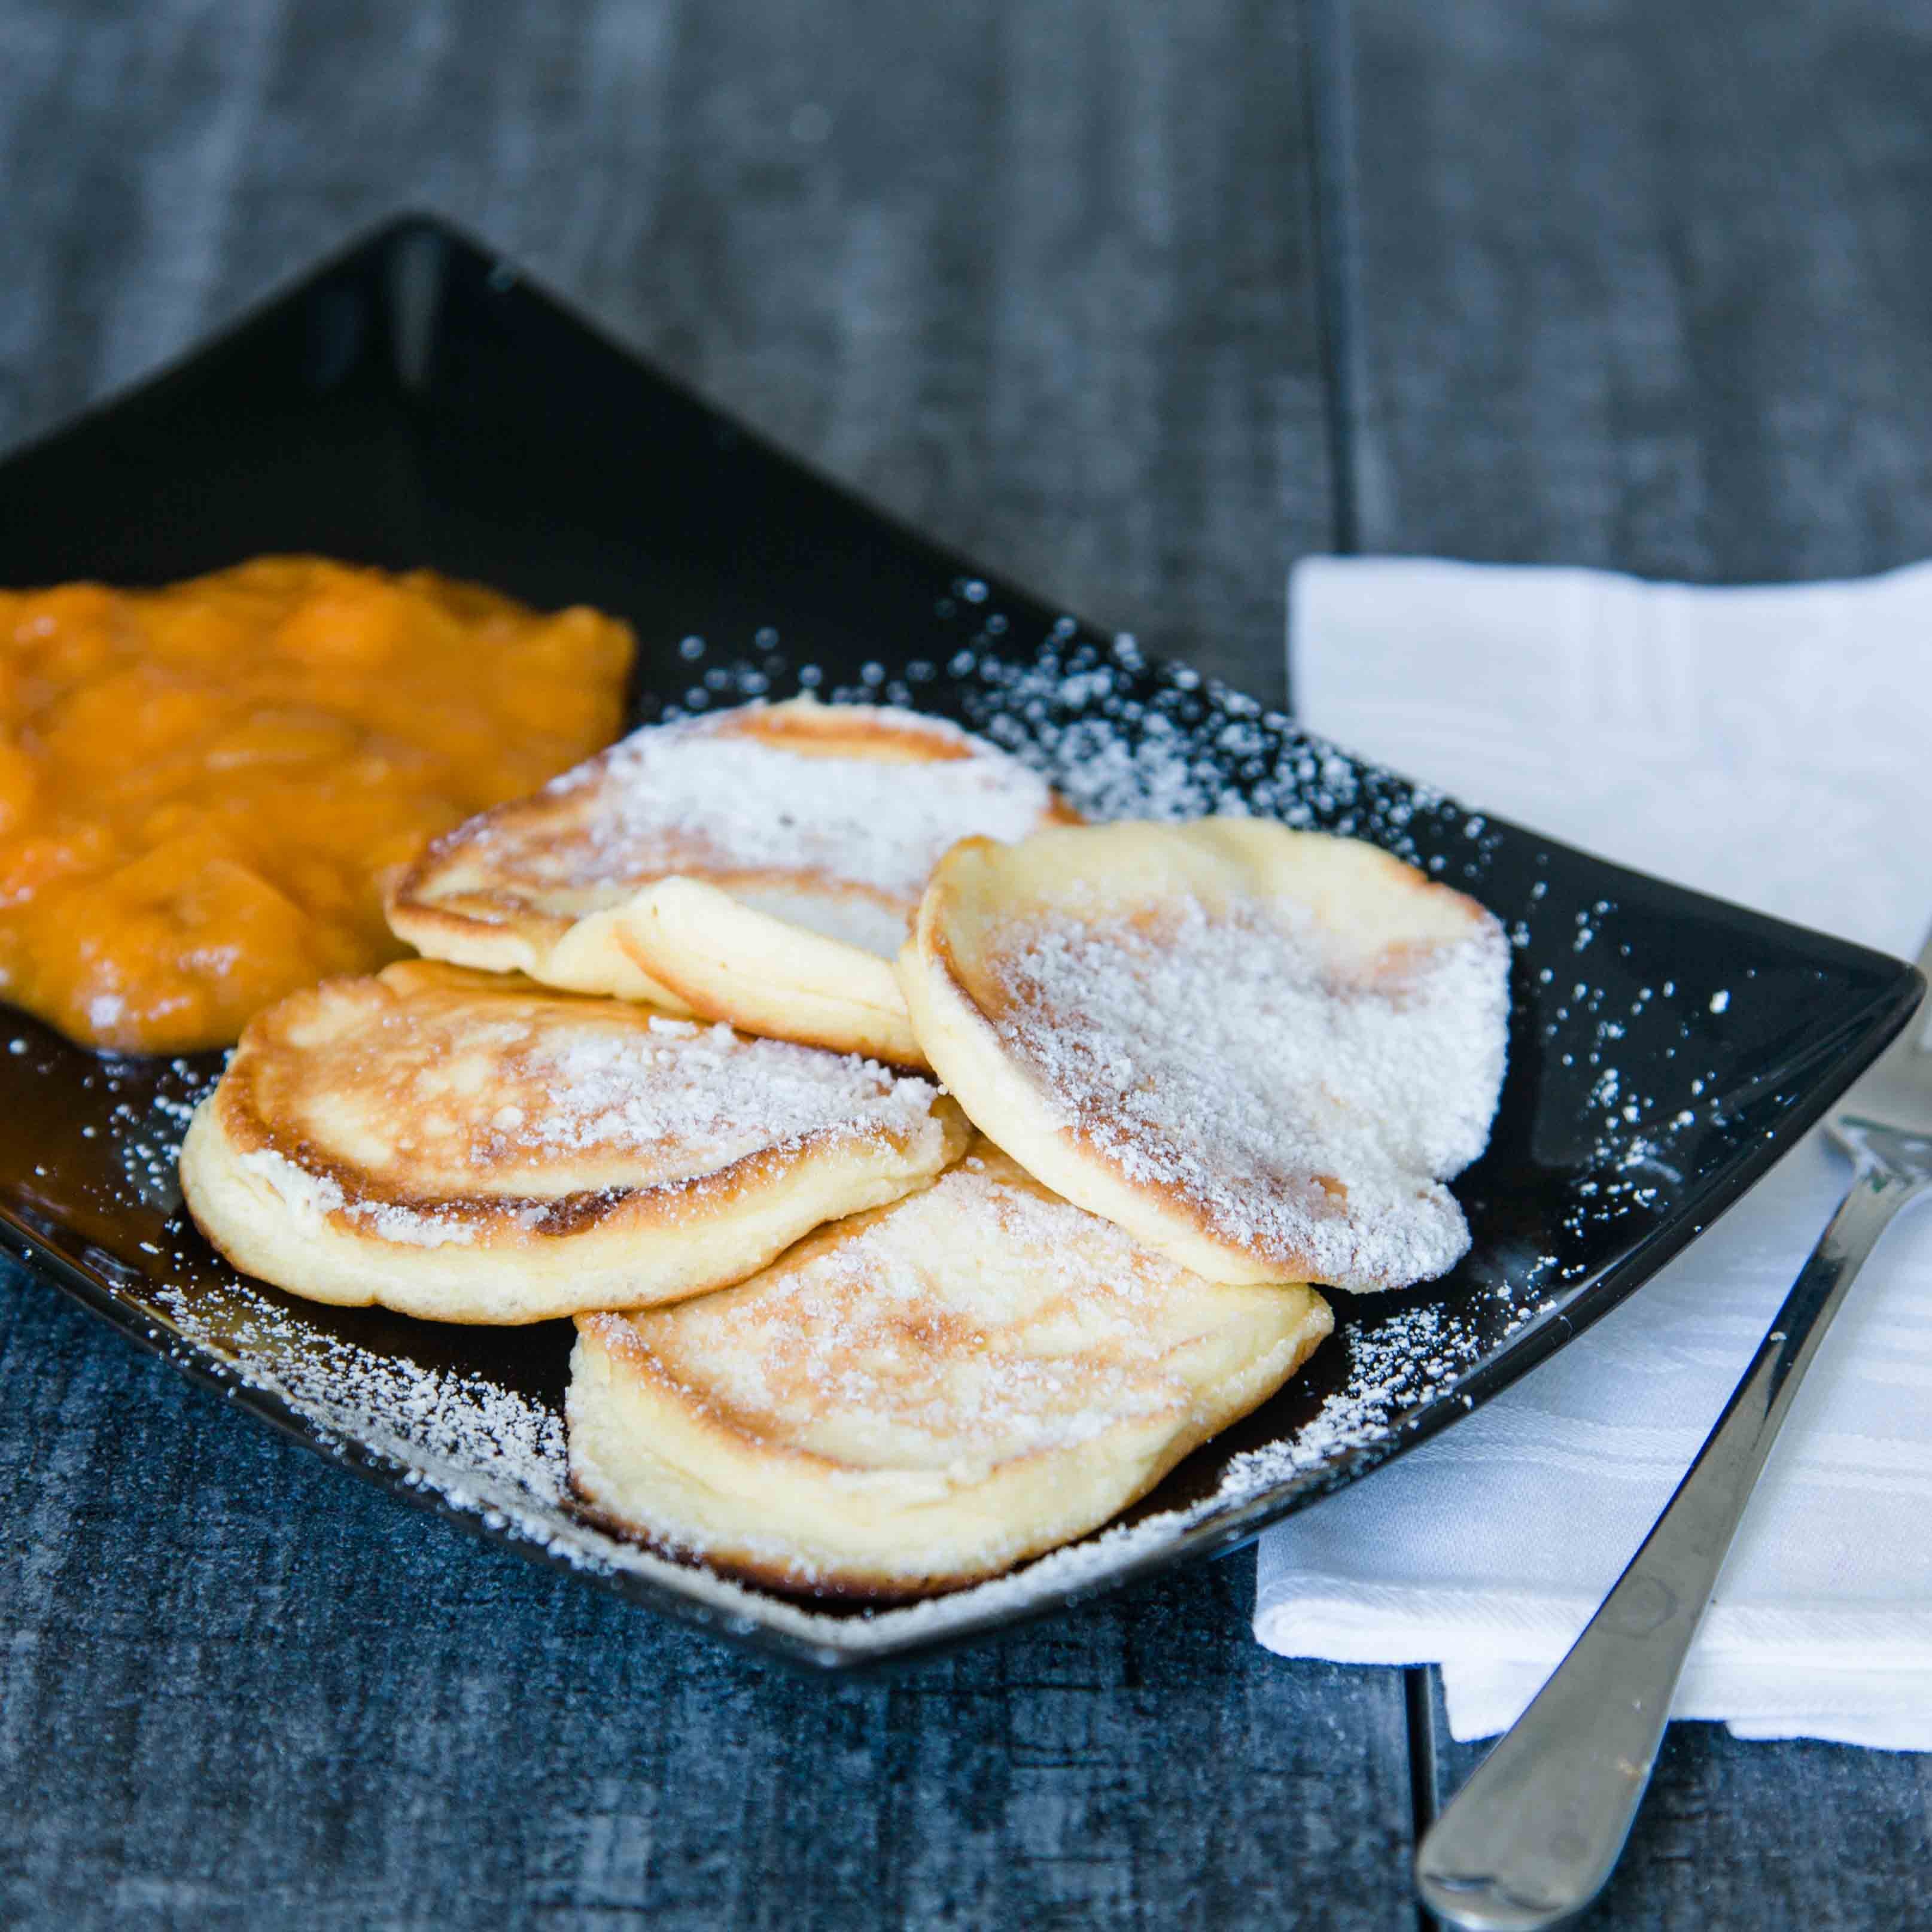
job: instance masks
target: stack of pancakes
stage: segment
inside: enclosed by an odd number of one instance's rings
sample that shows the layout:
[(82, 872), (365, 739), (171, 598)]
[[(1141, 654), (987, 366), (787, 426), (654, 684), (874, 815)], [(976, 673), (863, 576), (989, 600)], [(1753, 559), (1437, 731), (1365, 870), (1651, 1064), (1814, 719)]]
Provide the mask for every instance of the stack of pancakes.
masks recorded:
[(584, 1510), (621, 1532), (793, 1592), (902, 1598), (974, 1582), (1095, 1528), (1144, 1494), (1190, 1450), (1279, 1389), (1333, 1327), (1315, 1282), (1364, 1292), (1439, 1274), (1468, 1241), (1446, 1180), (1482, 1150), (1503, 1070), (1508, 945), (1486, 912), (1371, 847), (1244, 820), (1082, 826), (1027, 766), (947, 723), (906, 712), (793, 700), (644, 728), (528, 799), (486, 813), (433, 843), (391, 896), (392, 928), (427, 957), (298, 994), (254, 1019), (183, 1145), (182, 1182), (194, 1218), (236, 1266), (299, 1295), (458, 1322), (577, 1318), (567, 1414), (572, 1479)]

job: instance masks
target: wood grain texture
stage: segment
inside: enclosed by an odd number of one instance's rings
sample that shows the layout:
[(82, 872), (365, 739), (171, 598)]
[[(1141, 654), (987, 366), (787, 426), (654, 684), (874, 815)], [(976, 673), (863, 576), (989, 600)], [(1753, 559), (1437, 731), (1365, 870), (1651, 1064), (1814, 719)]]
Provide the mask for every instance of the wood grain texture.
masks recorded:
[(1769, 580), (1867, 572), (1932, 554), (1932, 161), (1924, 108), (1932, 92), (1932, 13), (1906, 0), (1718, 0), (1690, 9), (1655, 0), (1559, 0), (1529, 10), (1502, 1), (1360, 0), (1354, 10), (1363, 372), (1358, 487), (1364, 548), (1612, 566), (1693, 579)]
[[(1873, 570), (1932, 554), (1932, 284), (1919, 270), (1932, 245), (1932, 148), (1923, 134), (1932, 74), (1932, 17), (1895, 0), (1805, 0), (1771, 10), (1730, 2), (1685, 10), (1639, 0), (1570, 0), (1531, 10), (1485, 0), (1447, 10), (1421, 0), (1358, 0), (1354, 17), (1356, 494), (1364, 549), (1603, 565), (1700, 580), (1774, 580)], [(1626, 1858), (1588, 1925), (1693, 1928), (1723, 1924), (1900, 1928), (1932, 1922), (1932, 1778), (1924, 1759), (1810, 1744), (1741, 1744), (1716, 1726), (1672, 1726)], [(1482, 1754), (1449, 1740), (1437, 1688), (1429, 1698), (1424, 1786), (1444, 1802)]]
[(10, 0), (0, 12), (0, 242), (10, 284), (0, 322), (0, 442), (27, 435), (147, 370), (354, 231), (403, 206), (424, 206), (469, 226), (708, 395), (898, 513), (1058, 602), (1280, 700), (1284, 570), (1328, 529), (1298, 10), (1218, 0), (1184, 9), (1090, 0), (1045, 9), (1004, 0), (909, 8), (884, 0), (704, 7), (695, 0), (343, 0), (322, 8), (280, 0)]
[[(466, 225), (718, 400), (891, 508), (1082, 611), (1278, 698), (1282, 571), (1327, 529), (1298, 14), (1234, 4), (784, 7), (478, 0), (296, 6), (292, 0), (0, 0), (0, 445), (33, 435), (171, 356), (358, 229), (406, 206)], [(1400, 1686), (1387, 1674), (1282, 1664), (1249, 1638), (1246, 1563), (1216, 1566), (890, 1680), (836, 1685), (746, 1660), (592, 1589), (458, 1538), (190, 1389), (10, 1267), (0, 1274), (0, 1922), (36, 1925), (451, 1927), (645, 1921), (659, 1927), (1406, 1924), (1409, 1806)]]
[[(1821, 1932), (1906, 1932), (1932, 1922), (1932, 1766), (1924, 1755), (1875, 1751), (1814, 1741), (1740, 1742), (1718, 1724), (1679, 1722), (1670, 1726), (1624, 1856), (1597, 1904), (1574, 1922), (1579, 1932), (1641, 1927), (1660, 1932), (1701, 1932), (1732, 1924), (1818, 1928)], [(1450, 1737), (1438, 1681), (1430, 1694), (1434, 1774), (1439, 1802), (1445, 1803), (1483, 1758), (1488, 1743), (1456, 1744)]]
[(1406, 1916), (1408, 1808), (1403, 1715), (1389, 1674), (1282, 1665), (1248, 1636), (1249, 1566), (1223, 1563), (886, 1679), (837, 1683), (747, 1659), (575, 1581), (452, 1534), (188, 1386), (10, 1267), (0, 1289), (0, 1488), (13, 1499), (0, 1545), (0, 1923), (477, 1928), (640, 1918), (665, 1928), (1161, 1924), (1387, 1926)]

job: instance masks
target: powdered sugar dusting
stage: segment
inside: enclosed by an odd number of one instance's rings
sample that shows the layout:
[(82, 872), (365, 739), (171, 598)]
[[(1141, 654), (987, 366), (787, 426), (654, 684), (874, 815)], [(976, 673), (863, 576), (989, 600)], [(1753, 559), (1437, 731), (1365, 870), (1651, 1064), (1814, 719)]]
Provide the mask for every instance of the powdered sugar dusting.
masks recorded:
[(1400, 975), (1361, 982), (1305, 913), (1286, 904), (1209, 910), (1191, 899), (1156, 916), (1031, 919), (995, 935), (990, 946), (1006, 1000), (995, 1023), (1003, 1042), (1031, 1071), (1066, 1127), (1129, 1180), (1178, 1197), (1213, 1234), (1298, 1276), (1359, 1289), (1406, 1284), (1442, 1274), (1468, 1247), (1462, 1211), (1439, 1181), (1473, 1160), (1484, 1147), (1501, 1078), (1507, 1026), (1507, 942), (1492, 922), (1410, 957)]
[[(315, 1171), (273, 1148), (254, 1149), (238, 1156), (237, 1166), (269, 1187), (286, 1207), (313, 1220), (333, 1216), (346, 1216), (380, 1239), (425, 1249), (474, 1244), (478, 1231), (475, 1222), (446, 1209), (350, 1194), (333, 1174)], [(526, 1208), (518, 1211), (518, 1219), (525, 1226), (532, 1225), (542, 1210)]]
[(401, 1352), (380, 1352), (320, 1331), (265, 1295), (242, 1286), (216, 1301), (177, 1294), (167, 1298), (186, 1335), (232, 1364), (246, 1385), (273, 1393), (330, 1436), (407, 1466), (415, 1486), (433, 1491), (451, 1505), (542, 1536), (542, 1513), (560, 1510), (567, 1490), (563, 1418), (550, 1407), (487, 1378), (424, 1366)]
[[(1186, 1372), (1190, 1339), (1256, 1316), (1256, 1291), (1212, 1288), (1109, 1223), (1046, 1192), (1004, 1155), (983, 1144), (936, 1183), (856, 1227), (805, 1243), (753, 1280), (727, 1294), (621, 1318), (671, 1372), (752, 1431), (862, 1467), (943, 1469), (953, 1481), (978, 1481), (998, 1462), (1084, 1442), (1127, 1420), (1164, 1418), (1175, 1432), (1186, 1426), (1199, 1397)], [(1299, 1318), (1300, 1297), (1280, 1304)]]
[[(22, 1020), (0, 1066), (58, 1090), (80, 1138), (35, 1153), (8, 1199), (25, 1225), (109, 1283), (122, 1309), (153, 1310), (182, 1359), (279, 1396), (334, 1454), (370, 1444), (417, 1490), (589, 1574), (653, 1591), (736, 1635), (762, 1630), (830, 1662), (968, 1632), (1166, 1563), (1180, 1550), (1214, 1550), (1345, 1480), (1472, 1400), (1456, 1384), (1534, 1330), (1547, 1333), (1601, 1310), (1594, 1280), (1728, 1159), (1726, 1136), (1747, 1132), (1768, 1147), (1791, 1106), (1787, 1083), (1748, 1084), (1750, 1043), (1772, 998), (1750, 972), (1680, 952), (1659, 920), (1627, 919), (1576, 862), (1299, 734), (1288, 718), (1177, 668), (1148, 666), (1130, 640), (1094, 640), (1064, 619), (1024, 662), (965, 634), (1000, 614), (998, 591), (970, 599), (958, 584), (938, 599), (953, 639), (920, 642), (930, 656), (843, 688), (766, 639), (742, 665), (692, 638), (688, 710), (802, 686), (832, 697), (938, 703), (1035, 769), (1088, 817), (1184, 818), (1229, 809), (1363, 836), (1490, 900), (1544, 970), (1528, 974), (1517, 1041), (1540, 1061), (1534, 1150), (1508, 1149), (1495, 1184), (1479, 1168), (1460, 1183), (1480, 1242), (1442, 1300), (1339, 1300), (1339, 1330), (1271, 1409), (1184, 1467), (1145, 1513), (984, 1586), (904, 1610), (859, 1618), (804, 1608), (602, 1537), (565, 1508), (560, 1418), (549, 1396), (520, 1393), (511, 1368), (481, 1376), (432, 1368), (387, 1338), (358, 1350), (336, 1331), (364, 1332), (354, 1317), (294, 1304), (236, 1280), (178, 1217), (173, 1165), (184, 1119), (213, 1076), (206, 1065), (87, 1061)], [(505, 1363), (554, 1354), (558, 1385), (568, 1330), (515, 1330)], [(1568, 971), (1572, 914), (1593, 944)], [(437, 1360), (435, 1330), (417, 1352)]]
[(1036, 827), (1052, 802), (1046, 784), (1024, 764), (941, 719), (850, 706), (842, 715), (931, 740), (948, 755), (912, 762), (805, 754), (743, 730), (745, 710), (646, 727), (545, 788), (553, 797), (595, 794), (580, 838), (560, 841), (544, 826), (530, 837), (516, 815), (486, 815), (462, 834), (486, 848), (491, 866), (548, 887), (630, 887), (671, 872), (794, 874), (854, 886), (910, 911), (940, 854), (960, 838), (976, 835), (1010, 842)]
[(300, 1011), (328, 1024), (327, 1052), (284, 1048), (272, 1016), (237, 1065), (236, 1078), (248, 1078), (252, 1054), (266, 1055), (279, 1066), (283, 1101), (269, 1126), (275, 1142), (243, 1154), (241, 1162), (298, 1213), (350, 1217), (382, 1238), (425, 1247), (473, 1242), (479, 1235), (473, 1204), (490, 1202), (532, 1226), (548, 1199), (586, 1187), (676, 1188), (760, 1153), (872, 1136), (902, 1147), (937, 1145), (936, 1086), (864, 1058), (655, 1016), (622, 1004), (428, 989), (398, 1000), (366, 981), (317, 988)]
[(1292, 1438), (1232, 1459), (1212, 1494), (1104, 1531), (985, 1584), (908, 1606), (856, 1616), (787, 1602), (607, 1534), (572, 1512), (562, 1417), (547, 1402), (483, 1376), (430, 1367), (400, 1350), (370, 1348), (325, 1331), (308, 1310), (246, 1282), (197, 1280), (192, 1256), (177, 1250), (170, 1256), (179, 1277), (158, 1282), (158, 1300), (177, 1326), (178, 1343), (241, 1387), (265, 1396), (307, 1422), (325, 1450), (400, 1468), (406, 1487), (571, 1567), (598, 1577), (632, 1576), (698, 1604), (740, 1634), (760, 1626), (809, 1646), (827, 1658), (887, 1654), (906, 1645), (996, 1622), (1015, 1611), (1106, 1582), (1285, 1485), (1318, 1493), (1350, 1453), (1386, 1450), (1391, 1422), (1465, 1367), (1472, 1352), (1435, 1309), (1407, 1309), (1348, 1340), (1354, 1356), (1349, 1379)]
[(598, 1029), (542, 1035), (520, 1058), (514, 1076), (542, 1093), (544, 1103), (512, 1125), (500, 1125), (494, 1114), (484, 1123), (493, 1160), (506, 1150), (540, 1161), (548, 1152), (605, 1152), (668, 1156), (682, 1166), (715, 1169), (765, 1146), (792, 1147), (826, 1130), (912, 1135), (928, 1120), (938, 1090), (928, 1080), (895, 1073), (874, 1060), (736, 1033), (728, 1025), (673, 1031), (658, 1023), (649, 1030)]

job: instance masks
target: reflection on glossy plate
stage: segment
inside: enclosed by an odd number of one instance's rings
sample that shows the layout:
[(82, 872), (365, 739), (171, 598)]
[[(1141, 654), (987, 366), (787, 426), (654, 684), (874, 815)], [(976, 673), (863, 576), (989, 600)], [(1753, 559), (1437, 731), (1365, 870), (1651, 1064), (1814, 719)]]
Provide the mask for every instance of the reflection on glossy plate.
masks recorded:
[(219, 1060), (100, 1061), (0, 1009), (0, 1235), (89, 1308), (334, 1459), (478, 1530), (713, 1630), (811, 1663), (838, 1666), (929, 1649), (1234, 1545), (1469, 1411), (1634, 1289), (1755, 1180), (1904, 1022), (1921, 983), (1905, 964), (1630, 874), (1477, 814), (1298, 734), (1288, 721), (983, 576), (765, 447), (611, 346), (482, 251), (430, 223), (388, 228), (169, 374), (0, 466), (0, 583), (166, 580), (260, 551), (301, 550), (477, 578), (541, 605), (585, 602), (630, 620), (641, 642), (637, 719), (799, 691), (908, 704), (959, 719), (1036, 761), (1078, 807), (1096, 816), (1244, 809), (1373, 838), (1490, 904), (1515, 940), (1510, 1070), (1490, 1152), (1455, 1184), (1474, 1235), (1472, 1253), (1442, 1282), (1364, 1301), (1336, 1294), (1336, 1335), (1280, 1396), (1188, 1460), (1120, 1523), (998, 1581), (912, 1607), (868, 1614), (785, 1601), (611, 1540), (566, 1508), (561, 1410), (571, 1328), (462, 1329), (305, 1304), (235, 1276), (186, 1222), (173, 1178), (173, 1149)]

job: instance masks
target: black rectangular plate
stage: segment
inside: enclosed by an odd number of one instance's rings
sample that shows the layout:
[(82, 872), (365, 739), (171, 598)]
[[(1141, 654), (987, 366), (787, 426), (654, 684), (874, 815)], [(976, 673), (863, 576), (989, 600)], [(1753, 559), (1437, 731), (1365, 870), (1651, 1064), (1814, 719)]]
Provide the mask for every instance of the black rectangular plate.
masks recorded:
[(181, 1214), (172, 1158), (186, 1109), (220, 1061), (102, 1060), (10, 1012), (0, 1031), (0, 1237), (86, 1306), (333, 1459), (478, 1531), (721, 1634), (814, 1664), (843, 1666), (927, 1650), (1234, 1546), (1468, 1412), (1623, 1298), (1755, 1182), (1903, 1024), (1924, 988), (1903, 963), (1635, 874), (1467, 809), (1300, 734), (1286, 718), (1089, 628), (906, 531), (692, 399), (447, 228), (412, 218), (385, 228), (178, 368), (0, 465), (0, 584), (165, 582), (268, 551), (303, 550), (479, 578), (541, 605), (590, 602), (628, 619), (640, 638), (638, 718), (800, 689), (907, 703), (957, 718), (1039, 761), (1077, 803), (1099, 814), (1241, 808), (1376, 839), (1484, 901), (1515, 939), (1510, 1072), (1489, 1154), (1457, 1182), (1474, 1246), (1450, 1276), (1401, 1294), (1337, 1302), (1338, 1334), (1296, 1383), (1177, 1469), (1124, 1523), (999, 1582), (912, 1610), (872, 1613), (799, 1606), (614, 1544), (573, 1519), (554, 1495), (568, 1324), (506, 1330), (456, 1328), (302, 1304), (233, 1276)]

